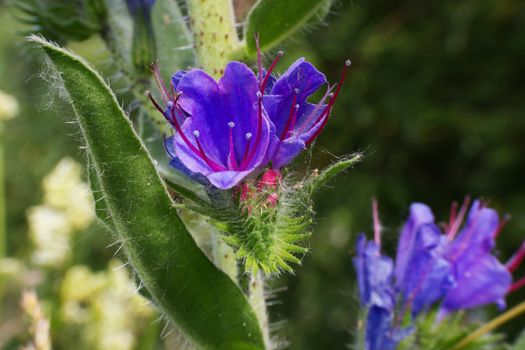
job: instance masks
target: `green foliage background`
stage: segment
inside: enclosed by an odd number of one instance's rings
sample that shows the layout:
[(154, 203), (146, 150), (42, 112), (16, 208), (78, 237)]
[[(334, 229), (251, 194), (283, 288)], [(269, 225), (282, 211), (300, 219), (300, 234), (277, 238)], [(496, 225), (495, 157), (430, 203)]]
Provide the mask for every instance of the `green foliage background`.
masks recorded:
[[(325, 167), (336, 157), (359, 150), (365, 151), (365, 160), (316, 197), (317, 221), (316, 230), (310, 241), (311, 254), (306, 257), (294, 276), (286, 276), (274, 283), (277, 303), (269, 308), (274, 322), (286, 321), (281, 331), (290, 342), (290, 349), (338, 349), (351, 342), (357, 306), (351, 259), (356, 233), (371, 230), (370, 198), (373, 194), (379, 199), (386, 250), (391, 252), (411, 201), (422, 201), (432, 206), (437, 217), (445, 220), (451, 200), (461, 200), (465, 194), (484, 197), (501, 212), (511, 213), (513, 217), (498, 242), (503, 260), (519, 246), (525, 231), (525, 77), (523, 72), (525, 59), (525, 3), (519, 0), (435, 1), (339, 0), (322, 24), (316, 24), (285, 44), (286, 55), (277, 70), (281, 70), (299, 55), (304, 55), (333, 81), (337, 79), (346, 58), (353, 61), (352, 70), (334, 110), (333, 117), (312, 152), (295, 163), (297, 171)], [(19, 118), (8, 122), (6, 135), (9, 254), (22, 256), (27, 246), (26, 208), (40, 202), (40, 179), (65, 155), (83, 158), (75, 129), (63, 121), (73, 119), (66, 105), (46, 108), (50, 100), (48, 86), (37, 78), (38, 64), (31, 59), (21, 44), (20, 27), (0, 1), (0, 89), (16, 95), (23, 109)], [(80, 238), (92, 243), (82, 262), (96, 268), (104, 267), (112, 251), (103, 247), (111, 240), (103, 230), (93, 229), (89, 237)], [(110, 75), (110, 66), (105, 60), (106, 54), (99, 41), (90, 40), (72, 48)], [(522, 316), (506, 328), (510, 336), (518, 335), (525, 320)], [(511, 305), (524, 298), (523, 291), (508, 298)], [(57, 112), (65, 118), (56, 118)]]

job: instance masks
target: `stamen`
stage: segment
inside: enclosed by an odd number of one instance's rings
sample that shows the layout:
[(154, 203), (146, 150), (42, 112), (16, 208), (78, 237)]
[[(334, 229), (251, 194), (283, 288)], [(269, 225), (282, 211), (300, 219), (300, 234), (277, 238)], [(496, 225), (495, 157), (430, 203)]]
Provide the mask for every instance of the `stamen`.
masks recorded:
[(299, 108), (299, 104), (296, 104), (297, 96), (297, 92), (296, 92), (293, 97), (292, 103), (287, 121), (287, 122), (280, 137), (281, 141), (285, 139), (289, 131), (293, 129), (295, 125), (297, 114), (297, 112)]
[(448, 240), (452, 241), (457, 233), (463, 221), (469, 207), (470, 203), (470, 196), (466, 196), (463, 202), (458, 215), (457, 216), (457, 217), (452, 224), (450, 228), (450, 230), (447, 234)]
[(381, 226), (379, 218), (378, 209), (378, 203), (376, 199), (377, 198), (372, 198), (372, 209), (374, 228), (374, 240), (377, 246), (380, 247), (381, 245)]
[(512, 273), (519, 267), (525, 258), (525, 242), (523, 242), (521, 246), (517, 252), (512, 256), (506, 264), (506, 267), (509, 272)]
[(511, 218), (510, 214), (505, 214), (505, 215), (498, 225), (498, 226), (493, 234), (493, 238), (495, 239), (499, 236), (510, 219)]
[(198, 130), (194, 130), (193, 132), (198, 149), (202, 158), (210, 168), (215, 171), (221, 171), (226, 170), (224, 167), (218, 164), (209, 158), (208, 157), (204, 151), (199, 141), (200, 133)]
[(246, 167), (248, 165), (255, 155), (258, 145), (259, 147), (260, 140), (262, 136), (262, 124), (263, 120), (262, 111), (262, 103), (263, 95), (261, 91), (259, 91), (256, 93), (258, 100), (258, 120), (257, 131), (255, 141), (251, 151), (250, 151), (249, 155), (245, 158), (244, 157), (240, 167), (243, 171)]
[(348, 70), (351, 65), (351, 61), (347, 60), (344, 67), (339, 81), (335, 92), (333, 96), (330, 100), (328, 104), (315, 122), (312, 127), (313, 127), (326, 116), (326, 118), (323, 122), (318, 130), (311, 136), (309, 140), (307, 140), (306, 145), (311, 144), (316, 137), (321, 133), (325, 126), (330, 113), (331, 109), (337, 98), (339, 94), (346, 76)]
[(507, 292), (507, 294), (513, 293), (514, 292), (524, 287), (525, 287), (525, 277), (522, 278), (512, 284)]
[(228, 123), (229, 131), (229, 148), (228, 161), (229, 167), (230, 167), (234, 170), (238, 169), (237, 161), (235, 155), (235, 150), (233, 140), (233, 128), (235, 127), (235, 123), (231, 121), (231, 122)]
[(250, 146), (251, 143), (252, 133), (247, 133), (245, 134), (245, 138), (247, 141), (247, 143), (246, 143), (241, 162), (241, 167), (242, 167), (246, 160)]
[(261, 51), (260, 47), (259, 34), (257, 33), (254, 34), (255, 38), (256, 47), (257, 55), (258, 72), (259, 82), (261, 83), (263, 78), (262, 74), (263, 69), (262, 64)]
[(268, 69), (264, 78), (261, 84), (260, 89), (261, 92), (264, 93), (267, 82), (273, 70), (281, 57), (284, 53), (283, 51), (278, 51), (276, 57)]
[(165, 105), (171, 99), (168, 91), (159, 69), (157, 63), (152, 63), (150, 66), (150, 70), (151, 70), (155, 81), (161, 93), (161, 97)]
[(445, 232), (448, 232), (451, 228), (456, 219), (457, 215), (458, 202), (457, 201), (453, 201), (451, 205), (450, 211), (450, 215), (449, 222), (446, 228)]

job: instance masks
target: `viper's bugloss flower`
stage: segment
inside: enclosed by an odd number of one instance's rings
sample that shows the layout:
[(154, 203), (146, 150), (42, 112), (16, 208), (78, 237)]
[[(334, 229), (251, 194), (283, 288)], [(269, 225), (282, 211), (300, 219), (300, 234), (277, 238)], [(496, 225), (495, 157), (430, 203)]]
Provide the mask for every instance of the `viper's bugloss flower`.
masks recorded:
[(502, 309), (505, 305), (504, 298), (511, 286), (512, 280), (511, 274), (508, 270), (492, 253), (495, 246), (495, 239), (502, 229), (507, 219), (500, 221), (496, 211), (486, 207), (481, 201), (476, 200), (471, 207), (465, 225), (456, 237), (460, 225), (467, 207), (467, 202), (464, 203), (459, 215), (456, 215), (454, 208), (446, 234), (449, 243), (447, 251), (447, 258), (453, 265), (455, 269), (455, 286), (447, 293), (442, 306), (442, 311), (446, 312), (475, 307), (489, 303), (497, 303)]
[[(327, 83), (325, 75), (320, 72), (310, 63), (301, 57), (279, 78), (270, 75), (267, 81), (262, 80), (261, 85), (264, 95), (264, 106), (272, 123), (272, 132), (266, 160), (271, 162), (273, 168), (281, 168), (287, 164), (316, 139), (324, 128), (328, 120), (332, 108), (339, 93), (347, 71), (351, 64), (349, 59), (346, 63), (339, 82), (334, 93), (331, 92), (331, 87), (327, 86), (326, 92), (320, 102), (316, 104), (308, 102), (308, 98), (320, 88)], [(270, 73), (278, 59), (268, 68)], [(259, 77), (260, 81), (262, 77), (260, 73)]]
[(164, 92), (163, 97), (166, 103), (166, 110), (157, 105), (176, 131), (176, 135), (168, 140), (166, 145), (170, 154), (174, 155), (191, 171), (206, 176), (213, 185), (221, 189), (230, 189), (262, 164), (269, 143), (270, 125), (265, 111), (262, 105), (262, 96), (256, 76), (244, 63), (232, 62), (227, 65), (222, 78), (218, 82), (202, 70), (197, 69), (179, 72), (173, 76), (171, 85), (175, 99)]
[(177, 168), (184, 166), (184, 174), (188, 172), (202, 174), (215, 186), (221, 189), (230, 189), (254, 171), (262, 169), (270, 162), (275, 170), (285, 165), (318, 136), (326, 124), (332, 107), (343, 83), (350, 61), (346, 64), (335, 92), (328, 87), (324, 98), (316, 105), (307, 102), (308, 97), (326, 82), (326, 78), (303, 58), (294, 63), (286, 73), (278, 79), (271, 74), (281, 55), (280, 51), (267, 71), (263, 69), (259, 59), (259, 77), (243, 63), (231, 62), (226, 67), (223, 76), (218, 82), (202, 70), (194, 69), (175, 73), (170, 82), (170, 91), (165, 87), (157, 66), (151, 66), (165, 106), (161, 106), (149, 95), (156, 108), (161, 112), (176, 131), (175, 136), (167, 139), (166, 148)]
[[(512, 274), (525, 258), (525, 243), (506, 265), (502, 264), (493, 253), (496, 239), (508, 219), (500, 220), (496, 211), (487, 207), (479, 200), (475, 201), (468, 211), (469, 203), (468, 198), (457, 213), (457, 204), (453, 204), (450, 220), (444, 231), (439, 228), (429, 207), (420, 203), (411, 204), (409, 217), (402, 230), (397, 249), (395, 268), (390, 258), (382, 256), (380, 250), (380, 226), (375, 202), (374, 209), (374, 223), (375, 239), (369, 243), (362, 234), (357, 241), (357, 253), (354, 262), (357, 273), (361, 303), (367, 311), (366, 339), (367, 349), (392, 349), (407, 333), (409, 328), (399, 329), (399, 321), (405, 319), (408, 311), (412, 321), (420, 314), (435, 306), (439, 306), (439, 320), (452, 311), (469, 309), (491, 303), (495, 303), (502, 307), (506, 304), (504, 299), (507, 294), (525, 286), (525, 277), (512, 284)], [(461, 227), (466, 216), (465, 224)]]

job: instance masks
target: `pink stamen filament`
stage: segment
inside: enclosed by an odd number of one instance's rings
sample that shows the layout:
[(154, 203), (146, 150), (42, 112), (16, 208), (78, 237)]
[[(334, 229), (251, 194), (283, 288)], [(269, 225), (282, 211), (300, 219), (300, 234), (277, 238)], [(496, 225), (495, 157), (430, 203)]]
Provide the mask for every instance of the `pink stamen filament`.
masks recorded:
[(268, 69), (262, 82), (260, 86), (260, 89), (261, 93), (264, 93), (266, 85), (270, 76), (271, 76), (271, 73), (275, 67), (281, 57), (284, 53), (282, 51), (278, 51), (276, 58), (274, 60)]
[(344, 67), (339, 81), (337, 85), (336, 90), (332, 98), (330, 99), (328, 104), (312, 126), (312, 128), (320, 122), (323, 118), (325, 118), (322, 123), (318, 130), (306, 141), (306, 145), (311, 144), (319, 135), (323, 130), (326, 124), (331, 110), (340, 92), (346, 76), (346, 74), (351, 64), (351, 60), (347, 60)]
[(378, 203), (376, 199), (377, 198), (372, 198), (372, 212), (373, 216), (374, 232), (374, 240), (377, 246), (380, 247), (381, 245), (381, 227), (379, 218), (378, 207)]
[(514, 292), (524, 287), (525, 285), (525, 277), (524, 277), (519, 280), (515, 282), (512, 284), (507, 292), (507, 294), (513, 293)]
[(470, 204), (470, 196), (466, 196), (464, 200), (460, 209), (459, 213), (452, 224), (451, 225), (449, 232), (447, 234), (448, 240), (452, 241), (457, 233), (462, 223), (467, 212), (468, 208)]
[(170, 99), (171, 101), (170, 95), (163, 80), (159, 69), (157, 64), (153, 62), (150, 66), (150, 68), (153, 74), (154, 79), (161, 93), (161, 97), (165, 105)]
[(457, 201), (453, 201), (451, 205), (450, 212), (450, 216), (448, 225), (446, 228), (446, 233), (451, 228), (453, 224), (456, 219), (457, 215), (458, 202)]
[(509, 272), (512, 273), (519, 267), (525, 258), (525, 242), (524, 242), (519, 249), (510, 260), (506, 263), (506, 267)]
[(204, 160), (207, 164), (211, 168), (215, 171), (223, 171), (227, 169), (207, 157), (198, 140), (196, 136), (196, 139), (197, 148), (193, 145), (184, 133), (179, 123), (175, 113), (175, 109), (177, 108), (177, 102), (180, 95), (176, 96), (175, 101), (173, 102), (168, 102), (168, 109), (170, 112), (171, 118), (166, 115), (166, 114), (159, 105), (149, 92), (147, 92), (147, 95), (156, 108), (168, 121), (176, 130), (183, 140), (188, 147), (199, 157)]
[(251, 138), (252, 134), (251, 133), (247, 133), (246, 136), (246, 140), (247, 140), (244, 151), (243, 152), (242, 160), (241, 161), (241, 165), (244, 164), (247, 158), (250, 147), (251, 142)]
[(196, 143), (201, 157), (212, 170), (217, 171), (222, 171), (226, 170), (226, 169), (215, 162), (208, 157), (204, 151), (199, 141), (199, 136), (198, 131), (194, 133)]
[(281, 140), (284, 140), (288, 134), (289, 131), (293, 130), (293, 129), (295, 125), (297, 114), (299, 106), (300, 105), (296, 104), (297, 98), (297, 92), (296, 92), (293, 97), (292, 103), (287, 121), (282, 133), (280, 137)]
[(498, 226), (493, 234), (493, 238), (495, 239), (499, 236), (510, 219), (510, 215), (506, 214), (508, 215), (505, 215), (498, 225)]
[(232, 122), (230, 122), (229, 124), (228, 122), (229, 132), (229, 156), (228, 154), (229, 159), (229, 163), (233, 169), (233, 170), (237, 170), (238, 168), (237, 162), (235, 154), (235, 150), (233, 140), (233, 127), (236, 125)]
[(257, 33), (255, 33), (255, 39), (257, 55), (258, 72), (259, 82), (261, 82), (263, 78), (262, 73), (263, 68), (262, 65), (261, 51), (260, 47), (259, 34)]
[(255, 141), (251, 150), (246, 158), (243, 157), (243, 161), (242, 161), (240, 166), (241, 170), (247, 169), (246, 168), (253, 158), (254, 157), (260, 142), (260, 140), (262, 136), (262, 124), (263, 120), (262, 111), (262, 102), (263, 96), (261, 92), (257, 92), (258, 104), (258, 122), (256, 136)]

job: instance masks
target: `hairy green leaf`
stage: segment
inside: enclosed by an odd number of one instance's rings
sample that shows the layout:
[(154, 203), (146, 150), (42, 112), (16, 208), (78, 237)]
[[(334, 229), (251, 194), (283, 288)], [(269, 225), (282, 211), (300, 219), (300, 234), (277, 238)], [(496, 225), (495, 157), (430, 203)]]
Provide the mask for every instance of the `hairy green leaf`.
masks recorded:
[(350, 167), (354, 165), (358, 162), (362, 160), (363, 156), (359, 153), (357, 153), (348, 158), (338, 161), (330, 166), (324, 170), (318, 175), (312, 178), (309, 183), (309, 188), (311, 194), (316, 191), (329, 182), (333, 178)]
[(324, 16), (328, 11), (330, 4), (330, 0), (296, 0), (292, 1), (278, 0), (259, 0), (252, 9), (248, 16), (247, 24), (245, 28), (246, 47), (249, 54), (254, 54), (256, 50), (255, 40), (252, 40), (254, 34), (258, 34), (262, 51), (265, 51), (277, 45), (298, 29), (304, 26), (315, 16)]
[(130, 123), (110, 89), (103, 79), (80, 58), (34, 35), (30, 40), (42, 48), (52, 65), (56, 70), (72, 105), (100, 184), (101, 192), (105, 199), (119, 238), (130, 261), (151, 296), (166, 315), (175, 322), (201, 349), (242, 350), (264, 349), (263, 340), (256, 316), (242, 292), (229, 277), (214, 266), (197, 246), (180, 219), (144, 145), (136, 135)]

